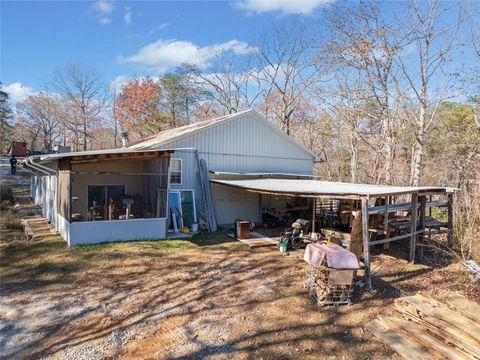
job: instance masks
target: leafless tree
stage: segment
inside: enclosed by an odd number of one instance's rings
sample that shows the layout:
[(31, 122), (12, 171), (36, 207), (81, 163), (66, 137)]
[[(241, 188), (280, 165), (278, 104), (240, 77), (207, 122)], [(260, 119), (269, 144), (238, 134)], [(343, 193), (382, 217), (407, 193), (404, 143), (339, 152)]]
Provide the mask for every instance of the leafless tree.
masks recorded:
[[(413, 50), (412, 54), (397, 54), (396, 59), (412, 98), (403, 106), (406, 115), (406, 119), (413, 129), (414, 139), (412, 148), (410, 172), (410, 183), (415, 186), (419, 185), (421, 179), (423, 158), (427, 141), (427, 133), (434, 123), (440, 105), (451, 96), (448, 90), (451, 86), (454, 75), (447, 68), (449, 61), (449, 56), (456, 43), (458, 29), (463, 19), (461, 11), (458, 4), (447, 4), (437, 0), (433, 0), (425, 4), (419, 5), (414, 1), (410, 1), (407, 6), (407, 16), (405, 22), (402, 18), (399, 22), (409, 35)], [(443, 25), (439, 19), (444, 13), (458, 11), (458, 16), (453, 24)], [(411, 100), (416, 104), (412, 111)]]
[(318, 73), (314, 68), (312, 46), (307, 36), (306, 27), (302, 24), (282, 22), (265, 34), (256, 53), (257, 61), (258, 81), (263, 89), (263, 111), (268, 118), (272, 114), (286, 133), (291, 134), (292, 119), (298, 109), (302, 107), (302, 101), (307, 95), (318, 78)]
[[(380, 167), (376, 182), (382, 180), (387, 184), (391, 184), (395, 157), (395, 150), (398, 140), (396, 133), (399, 119), (397, 101), (399, 94), (397, 85), (398, 69), (395, 62), (396, 57), (404, 50), (408, 42), (407, 33), (401, 29), (395, 28), (381, 17), (381, 3), (361, 3), (356, 6), (338, 6), (333, 9), (330, 18), (330, 36), (329, 41), (317, 57), (318, 62), (331, 62), (340, 73), (345, 74), (352, 73), (354, 81), (350, 81), (350, 86), (345, 82), (333, 90), (336, 97), (355, 96), (355, 100), (363, 102), (363, 106), (355, 108), (362, 113), (357, 114), (369, 120), (373, 131), (364, 138), (374, 150), (375, 156), (375, 163)], [(348, 86), (353, 87), (355, 91), (345, 91)], [(339, 88), (343, 89), (343, 93), (338, 91)]]
[(230, 54), (224, 53), (220, 53), (209, 68), (203, 72), (194, 67), (190, 67), (190, 72), (194, 75), (189, 77), (193, 88), (196, 88), (200, 98), (217, 104), (223, 109), (224, 113), (229, 114), (252, 107), (259, 97), (261, 92), (256, 74), (256, 70), (250, 67), (248, 58), (242, 65)]
[(99, 75), (94, 69), (83, 67), (77, 64), (70, 64), (63, 69), (55, 72), (53, 83), (54, 87), (64, 98), (69, 105), (70, 115), (66, 125), (68, 129), (76, 134), (81, 134), (83, 151), (88, 149), (88, 145), (92, 138), (92, 133), (99, 120), (101, 112), (105, 105), (104, 88)]
[(54, 143), (60, 139), (60, 125), (62, 117), (62, 109), (58, 100), (52, 95), (47, 92), (42, 92), (37, 95), (30, 96), (25, 100), (17, 105), (18, 115), (22, 124), (28, 131), (29, 137), (28, 141), (31, 145), (37, 143), (37, 139), (41, 141), (42, 145), (45, 150), (51, 150)]

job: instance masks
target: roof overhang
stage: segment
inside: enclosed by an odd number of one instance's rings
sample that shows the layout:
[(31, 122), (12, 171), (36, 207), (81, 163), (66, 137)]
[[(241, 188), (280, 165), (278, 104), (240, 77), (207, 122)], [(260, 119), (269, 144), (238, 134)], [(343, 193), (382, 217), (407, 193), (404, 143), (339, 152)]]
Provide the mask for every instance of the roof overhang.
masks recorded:
[(349, 183), (324, 181), (305, 179), (264, 179), (230, 180), (209, 180), (213, 183), (239, 188), (252, 192), (276, 195), (307, 197), (341, 198), (358, 199), (368, 197), (375, 197), (418, 193), (417, 194), (453, 193), (457, 189), (445, 187), (408, 187)]
[(261, 172), (240, 172), (226, 171), (210, 170), (209, 173), (219, 176), (228, 176), (251, 177), (264, 177), (268, 178), (277, 177), (282, 177), (303, 178), (310, 179), (315, 178), (315, 176), (306, 174), (286, 173)]
[(74, 152), (54, 154), (38, 155), (29, 157), (30, 160), (39, 163), (45, 163), (60, 160), (69, 160), (72, 162), (93, 162), (111, 160), (123, 160), (142, 159), (157, 158), (174, 152), (175, 151), (170, 149), (160, 150), (137, 150), (121, 148), (121, 149), (98, 150), (92, 151)]

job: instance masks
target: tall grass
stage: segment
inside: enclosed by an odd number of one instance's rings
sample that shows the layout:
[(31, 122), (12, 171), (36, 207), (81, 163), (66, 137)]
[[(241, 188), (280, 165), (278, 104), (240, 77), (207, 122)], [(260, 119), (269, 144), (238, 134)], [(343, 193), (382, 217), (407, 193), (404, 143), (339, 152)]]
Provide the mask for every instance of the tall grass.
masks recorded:
[(454, 208), (454, 233), (455, 247), (458, 253), (464, 260), (473, 259), (480, 264), (480, 180), (476, 179), (468, 182), (461, 188), (456, 200), (456, 204)]

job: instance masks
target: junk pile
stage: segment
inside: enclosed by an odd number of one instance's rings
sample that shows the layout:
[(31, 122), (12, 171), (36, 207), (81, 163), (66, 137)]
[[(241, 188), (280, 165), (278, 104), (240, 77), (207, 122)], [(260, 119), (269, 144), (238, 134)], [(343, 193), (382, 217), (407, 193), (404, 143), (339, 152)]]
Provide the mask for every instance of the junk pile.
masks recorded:
[(350, 304), (354, 286), (354, 278), (359, 267), (357, 258), (354, 254), (335, 244), (324, 244), (312, 243), (307, 245), (304, 256), (304, 260), (309, 264), (304, 285), (304, 287), (316, 301), (319, 306), (331, 305)]

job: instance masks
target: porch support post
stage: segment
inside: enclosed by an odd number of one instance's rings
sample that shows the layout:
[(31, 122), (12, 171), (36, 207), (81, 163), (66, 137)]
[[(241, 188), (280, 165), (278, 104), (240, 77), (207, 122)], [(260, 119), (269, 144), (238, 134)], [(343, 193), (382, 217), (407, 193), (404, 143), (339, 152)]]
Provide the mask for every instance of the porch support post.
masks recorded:
[(415, 235), (417, 228), (417, 212), (418, 198), (418, 194), (416, 193), (412, 193), (411, 198), (411, 229), (410, 234), (411, 232), (410, 241), (410, 252), (409, 261), (413, 264), (415, 260), (415, 256), (416, 238), (417, 235)]
[(363, 196), (361, 200), (362, 222), (362, 233), (363, 241), (364, 263), (364, 275), (366, 287), (367, 291), (372, 289), (372, 285), (370, 269), (370, 248), (369, 229), (369, 225), (368, 202), (368, 198)]
[(422, 231), (419, 235), (420, 246), (419, 251), (419, 260), (421, 261), (423, 260), (423, 256), (425, 240), (424, 232), (425, 230), (425, 221), (426, 201), (426, 197), (427, 196), (424, 195), (420, 196), (420, 204), (419, 225), (419, 230)]
[(449, 246), (453, 246), (453, 209), (454, 195), (450, 193), (449, 195), (448, 193), (448, 203), (447, 207), (448, 211), (448, 219), (447, 217), (448, 228), (447, 241)]

